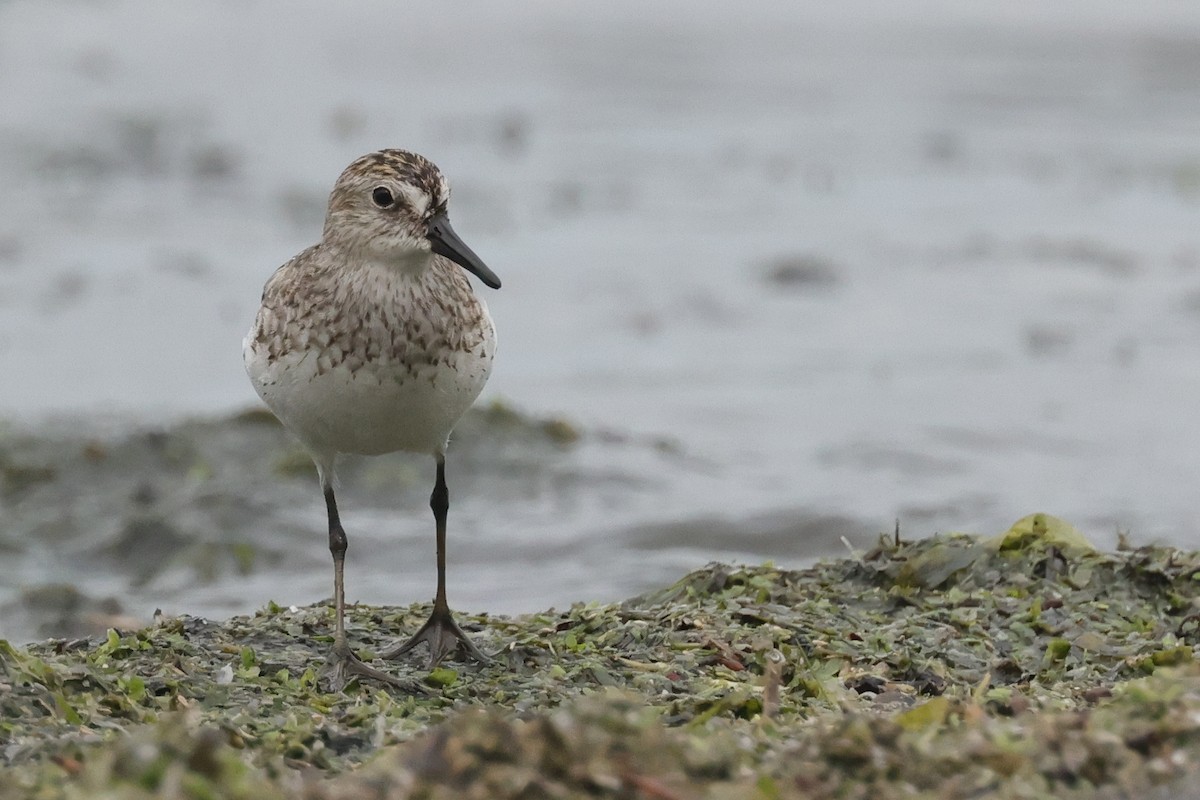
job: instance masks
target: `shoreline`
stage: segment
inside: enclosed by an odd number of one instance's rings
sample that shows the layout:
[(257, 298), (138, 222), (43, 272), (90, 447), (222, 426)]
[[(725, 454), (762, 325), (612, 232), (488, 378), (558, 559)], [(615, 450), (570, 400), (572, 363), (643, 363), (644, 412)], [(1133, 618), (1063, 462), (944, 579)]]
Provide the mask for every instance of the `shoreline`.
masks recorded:
[[(405, 695), (366, 682), (327, 694), (316, 679), (332, 631), (329, 607), (265, 608), (254, 615), (216, 622), (183, 616), (98, 639), (1, 646), (5, 796), (69, 796), (83, 787), (164, 792), (169, 796), (358, 796), (489, 797), (547, 796), (744, 797), (1057, 796), (1120, 796), (1183, 778), (1200, 763), (1200, 674), (1192, 650), (1200, 629), (1200, 554), (1155, 546), (1103, 554), (1068, 526), (1046, 515), (1031, 515), (997, 538), (944, 535), (901, 544), (885, 537), (869, 552), (799, 570), (712, 564), (663, 589), (623, 601), (511, 617), (459, 614), (460, 622), (498, 663), (424, 669), (424, 652), (405, 662), (376, 665), (428, 687), (429, 695)], [(367, 660), (399, 633), (420, 624), (425, 607), (350, 607), (347, 625), (352, 645)]]
[[(107, 628), (149, 623), (155, 609), (218, 618), (252, 612), (268, 600), (302, 604), (328, 598), (332, 587), (325, 512), (311, 459), (264, 407), (151, 425), (130, 419), (103, 432), (68, 424), (26, 427), (0, 421), (0, 552), (0, 637), (14, 642), (104, 634)], [(610, 602), (669, 582), (706, 561), (780, 558), (796, 564), (843, 551), (842, 536), (861, 548), (869, 547), (878, 529), (875, 521), (838, 516), (821, 507), (752, 507), (733, 519), (693, 512), (690, 494), (671, 494), (662, 477), (688, 484), (708, 467), (703, 458), (666, 439), (595, 428), (574, 420), (529, 413), (496, 400), (469, 410), (456, 431), (447, 468), (453, 500), (449, 546), (451, 600), (461, 607), (520, 614), (589, 597)], [(427, 455), (397, 453), (375, 457), (348, 457), (339, 464), (339, 505), (350, 540), (347, 568), (349, 598), (384, 605), (425, 599), (434, 593), (433, 521), (427, 504), (434, 468)], [(530, 563), (553, 563), (536, 581), (519, 581)]]

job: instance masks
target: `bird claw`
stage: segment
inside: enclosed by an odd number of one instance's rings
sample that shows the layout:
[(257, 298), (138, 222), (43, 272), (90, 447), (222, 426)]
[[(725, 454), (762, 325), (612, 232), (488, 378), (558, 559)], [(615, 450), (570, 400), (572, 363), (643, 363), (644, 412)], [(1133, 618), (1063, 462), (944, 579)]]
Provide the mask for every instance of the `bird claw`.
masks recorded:
[(415, 694), (429, 694), (428, 690), (419, 683), (402, 679), (376, 669), (366, 664), (355, 656), (345, 641), (335, 644), (322, 669), (319, 678), (327, 684), (334, 691), (342, 691), (348, 682), (355, 677), (367, 678)]
[(413, 649), (422, 642), (429, 644), (430, 652), (428, 665), (431, 670), (456, 650), (463, 652), (467, 657), (483, 664), (491, 664), (493, 659), (480, 650), (457, 625), (448, 609), (443, 610), (436, 607), (430, 617), (418, 631), (405, 642), (380, 654), (381, 658), (393, 660)]

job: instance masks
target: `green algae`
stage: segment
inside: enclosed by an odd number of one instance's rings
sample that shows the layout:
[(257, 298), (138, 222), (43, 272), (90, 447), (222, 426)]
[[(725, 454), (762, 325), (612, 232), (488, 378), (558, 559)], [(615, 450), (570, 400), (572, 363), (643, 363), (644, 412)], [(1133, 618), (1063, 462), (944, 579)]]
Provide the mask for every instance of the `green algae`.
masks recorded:
[[(712, 564), (663, 589), (616, 604), (589, 604), (515, 618), (459, 614), (460, 622), (496, 659), (488, 666), (452, 663), (427, 672), (422, 657), (378, 666), (430, 688), (415, 696), (363, 681), (333, 694), (319, 681), (321, 658), (331, 642), (332, 620), (328, 607), (284, 608), (272, 603), (255, 615), (218, 623), (190, 617), (170, 618), (138, 631), (111, 631), (102, 639), (53, 641), (23, 649), (0, 643), (0, 750), (6, 778), (0, 796), (126, 796), (499, 797), (955, 797), (1126, 796), (1188, 776), (1200, 757), (1200, 666), (1193, 660), (1200, 612), (1200, 554), (1156, 547), (1102, 554), (1069, 535), (1059, 521), (1038, 514), (992, 540), (953, 534), (907, 543), (886, 539), (865, 555), (797, 570)], [(352, 606), (348, 620), (351, 643), (367, 659), (423, 620), (428, 609)]]

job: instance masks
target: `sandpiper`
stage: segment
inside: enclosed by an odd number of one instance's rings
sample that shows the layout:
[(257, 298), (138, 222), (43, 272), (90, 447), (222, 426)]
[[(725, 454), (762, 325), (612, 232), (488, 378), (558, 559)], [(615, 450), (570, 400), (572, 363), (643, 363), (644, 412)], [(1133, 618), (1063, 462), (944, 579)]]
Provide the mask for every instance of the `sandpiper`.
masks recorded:
[(445, 547), (448, 494), (444, 459), (451, 430), (479, 394), (489, 375), (496, 348), (495, 329), (484, 302), (474, 293), (461, 267), (495, 290), (500, 280), (455, 233), (446, 214), (450, 188), (440, 170), (423, 156), (393, 148), (365, 155), (347, 166), (331, 192), (321, 243), (301, 252), (277, 270), (265, 285), (261, 307), (243, 345), (246, 370), (261, 399), (312, 454), (327, 508), (329, 545), (334, 563), (335, 638), (327, 670), (338, 688), (355, 674), (402, 686), (395, 677), (366, 665), (352, 653), (345, 634), (343, 569), (347, 543), (334, 498), (335, 460), (339, 453), (373, 455), (402, 450), (431, 454), (437, 464), (431, 502), (436, 531), (437, 586), (431, 618), (408, 641), (380, 655), (393, 659), (425, 641), (429, 646), (431, 667), (458, 648), (479, 661), (489, 660), (456, 625), (446, 599)]

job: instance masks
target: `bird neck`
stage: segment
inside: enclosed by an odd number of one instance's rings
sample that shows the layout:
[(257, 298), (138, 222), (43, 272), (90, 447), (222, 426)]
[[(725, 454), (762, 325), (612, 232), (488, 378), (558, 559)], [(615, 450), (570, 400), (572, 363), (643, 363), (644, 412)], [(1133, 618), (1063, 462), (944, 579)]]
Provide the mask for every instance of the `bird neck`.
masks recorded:
[(372, 271), (382, 271), (397, 277), (418, 278), (426, 273), (434, 263), (434, 254), (428, 250), (413, 248), (392, 247), (382, 248), (370, 241), (360, 244), (339, 244), (332, 247), (334, 259), (340, 263), (360, 265), (365, 269)]

